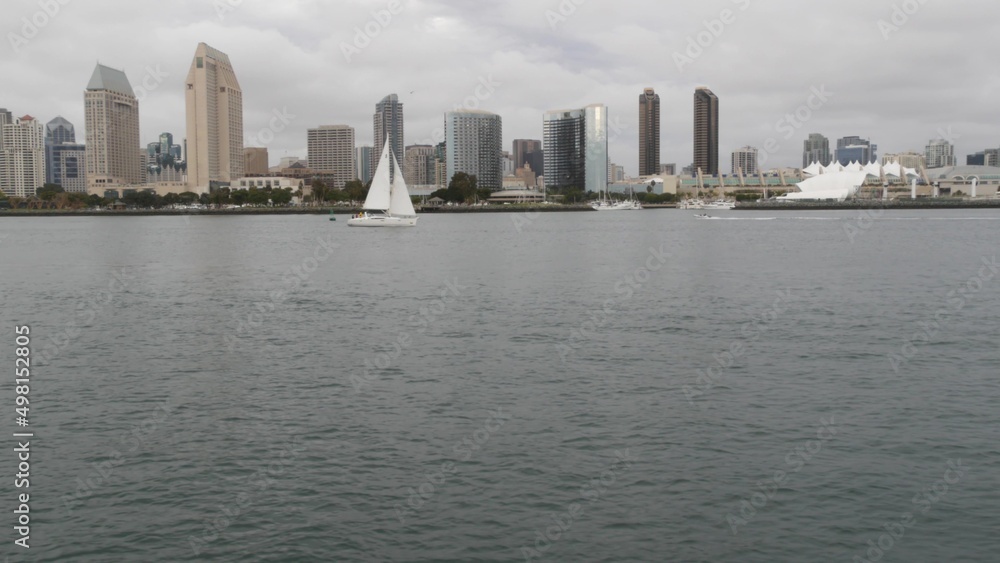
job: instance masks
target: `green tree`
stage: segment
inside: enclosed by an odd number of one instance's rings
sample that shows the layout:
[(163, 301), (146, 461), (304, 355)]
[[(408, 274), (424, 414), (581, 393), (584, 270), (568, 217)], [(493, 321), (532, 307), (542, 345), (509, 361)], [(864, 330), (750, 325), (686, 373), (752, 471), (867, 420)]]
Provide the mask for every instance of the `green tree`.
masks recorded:
[[(232, 193), (231, 197), (233, 204), (241, 206), (248, 202), (249, 194), (249, 190), (236, 190)], [(252, 187), (251, 186), (250, 190), (256, 191), (256, 188)]]
[(199, 195), (193, 192), (187, 191), (179, 194), (178, 197), (181, 204), (189, 205), (199, 200)]
[(328, 188), (325, 183), (321, 180), (315, 179), (312, 183), (312, 192), (314, 201), (318, 204), (326, 200), (326, 196), (328, 191)]
[(282, 189), (273, 190), (271, 194), (271, 200), (274, 205), (286, 205), (290, 203), (292, 198), (292, 188), (284, 188)]
[(458, 202), (466, 202), (471, 203), (475, 198), (477, 191), (477, 177), (474, 175), (470, 175), (464, 172), (457, 172), (452, 177), (446, 190), (447, 197), (441, 198), (447, 201)]
[(38, 198), (44, 201), (51, 201), (57, 194), (64, 193), (63, 187), (57, 184), (46, 183), (41, 187), (36, 189), (36, 194)]
[(354, 179), (345, 183), (343, 191), (346, 194), (350, 201), (360, 202), (366, 199), (368, 190), (364, 184), (358, 179)]

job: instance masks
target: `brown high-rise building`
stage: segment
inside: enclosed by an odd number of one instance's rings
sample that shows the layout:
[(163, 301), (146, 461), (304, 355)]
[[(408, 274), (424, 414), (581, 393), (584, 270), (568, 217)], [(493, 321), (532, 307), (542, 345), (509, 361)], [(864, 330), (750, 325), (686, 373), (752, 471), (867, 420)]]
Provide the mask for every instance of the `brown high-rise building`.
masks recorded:
[(694, 166), (701, 169), (702, 173), (706, 175), (715, 175), (719, 174), (718, 161), (719, 127), (718, 98), (712, 91), (705, 87), (697, 88), (694, 94)]
[[(515, 170), (522, 168), (528, 160), (528, 153), (542, 150), (542, 144), (540, 140), (516, 139), (513, 142), (512, 151), (514, 159), (514, 166)], [(536, 174), (539, 171), (535, 170)]]
[(266, 147), (244, 147), (244, 163), (245, 170), (244, 172), (246, 176), (265, 176), (269, 173), (268, 150)]
[(655, 175), (660, 173), (660, 98), (652, 88), (646, 88), (639, 98), (639, 176)]

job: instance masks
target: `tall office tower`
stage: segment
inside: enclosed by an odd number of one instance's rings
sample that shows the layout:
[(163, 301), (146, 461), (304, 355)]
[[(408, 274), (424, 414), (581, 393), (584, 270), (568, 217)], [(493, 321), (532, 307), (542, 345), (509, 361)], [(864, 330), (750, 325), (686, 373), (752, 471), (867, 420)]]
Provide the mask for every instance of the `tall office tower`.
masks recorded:
[(75, 143), (75, 129), (72, 123), (60, 116), (58, 116), (46, 124), (46, 134), (45, 141), (47, 145), (52, 145), (66, 143)]
[(608, 112), (604, 104), (594, 104), (581, 109), (548, 111), (543, 116), (544, 183), (547, 188), (578, 188), (588, 192), (603, 192), (607, 187), (608, 147), (607, 142)]
[(814, 162), (818, 162), (826, 167), (832, 162), (829, 139), (822, 135), (817, 133), (813, 133), (804, 141), (803, 152), (803, 168), (807, 167)]
[(244, 151), (245, 173), (246, 176), (263, 176), (268, 174), (269, 163), (268, 160), (268, 149), (265, 147), (245, 147)]
[(408, 185), (434, 185), (435, 181), (435, 151), (433, 146), (429, 145), (412, 145), (405, 148), (405, 159), (406, 163), (405, 168), (404, 179)]
[(747, 146), (732, 152), (732, 173), (737, 174), (741, 169), (744, 176), (749, 176), (756, 175), (758, 171), (758, 148)]
[(702, 173), (706, 175), (719, 175), (718, 158), (719, 130), (719, 99), (709, 88), (701, 87), (694, 92), (694, 166), (701, 169)]
[(372, 174), (377, 166), (377, 160), (380, 156), (387, 138), (390, 142), (390, 149), (401, 167), (401, 171), (405, 173), (404, 129), (403, 104), (399, 102), (397, 94), (390, 94), (376, 104), (376, 110), (373, 117), (374, 139), (371, 161)]
[(13, 187), (8, 186), (7, 170), (6, 165), (6, 153), (4, 147), (4, 134), (5, 126), (13, 122), (13, 117), (10, 111), (5, 108), (0, 108), (0, 191), (9, 196), (13, 195)]
[(355, 132), (352, 127), (345, 125), (327, 125), (307, 130), (307, 158), (310, 168), (317, 173), (332, 177), (331, 187), (339, 189), (355, 178)]
[(86, 175), (89, 193), (102, 195), (106, 189), (132, 185), (141, 183), (143, 167), (140, 157), (139, 103), (124, 72), (98, 64), (95, 69), (85, 92), (86, 154)]
[(447, 176), (447, 158), (446, 143), (443, 141), (434, 146), (434, 185), (441, 187), (445, 187), (449, 184), (450, 180)]
[(204, 43), (199, 43), (186, 80), (187, 146), (186, 155), (189, 187), (195, 192), (204, 192), (229, 183), (244, 176), (244, 152), (242, 92), (228, 56)]
[(55, 168), (54, 164), (55, 154), (52, 147), (68, 143), (76, 144), (76, 133), (72, 123), (60, 116), (45, 124), (45, 181), (51, 184), (59, 184), (54, 179)]
[(10, 197), (30, 197), (36, 194), (36, 190), (44, 185), (46, 178), (45, 126), (29, 115), (17, 119), (4, 109), (0, 109), (0, 164), (0, 190)]
[(527, 161), (528, 155), (533, 152), (540, 152), (542, 148), (542, 143), (540, 140), (520, 139), (514, 139), (512, 146), (512, 152), (514, 159), (514, 163), (515, 169), (521, 169)]
[(842, 165), (846, 166), (854, 161), (863, 164), (867, 164), (877, 161), (877, 145), (871, 143), (870, 140), (864, 139), (857, 136), (849, 136), (838, 139), (835, 159)]
[(660, 174), (660, 96), (654, 92), (653, 88), (645, 88), (639, 99), (639, 175), (643, 176)]
[(919, 171), (924, 168), (927, 168), (925, 155), (913, 152), (905, 152), (907, 153), (889, 154), (883, 155), (881, 160), (883, 166), (890, 164), (895, 162), (906, 168), (912, 168)]
[(183, 182), (186, 171), (186, 164), (180, 157), (179, 145), (173, 145), (173, 135), (167, 131), (159, 135), (158, 140), (147, 144), (144, 154), (146, 159), (144, 168), (146, 173), (146, 183), (173, 182)]
[(87, 193), (85, 151), (85, 145), (76, 143), (74, 126), (68, 121), (61, 117), (57, 117), (46, 124), (45, 150), (46, 172), (46, 182), (59, 185), (67, 192), (74, 193)]
[(445, 135), (447, 178), (449, 183), (456, 173), (461, 172), (477, 176), (477, 187), (493, 190), (502, 190), (503, 182), (502, 121), (499, 115), (481, 110), (448, 111), (445, 115)]
[(939, 168), (956, 166), (956, 160), (954, 152), (954, 145), (943, 139), (932, 139), (925, 148), (925, 157), (928, 168)]
[(525, 160), (522, 166), (526, 165), (530, 166), (531, 170), (538, 176), (544, 175), (545, 171), (544, 162), (544, 151), (540, 148), (537, 150), (529, 151), (525, 156)]
[(372, 158), (373, 146), (358, 146), (355, 150), (356, 173), (355, 177), (364, 184), (367, 184), (372, 178), (373, 171), (371, 167), (372, 163)]

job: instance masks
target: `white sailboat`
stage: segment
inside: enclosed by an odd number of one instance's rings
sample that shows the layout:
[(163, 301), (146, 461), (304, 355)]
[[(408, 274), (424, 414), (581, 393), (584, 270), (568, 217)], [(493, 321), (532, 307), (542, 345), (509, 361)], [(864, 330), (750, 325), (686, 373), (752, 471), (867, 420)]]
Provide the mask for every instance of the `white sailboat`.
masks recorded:
[(641, 203), (635, 198), (634, 193), (630, 194), (630, 198), (626, 200), (615, 201), (610, 198), (610, 194), (606, 191), (602, 191), (599, 200), (592, 202), (591, 206), (594, 210), (601, 211), (628, 210), (642, 210)]
[[(348, 220), (348, 226), (365, 227), (411, 227), (416, 225), (417, 217), (404, 179), (395, 156), (391, 154), (388, 140), (387, 140), (380, 157), (362, 212)], [(390, 166), (392, 171), (392, 179), (390, 183)]]

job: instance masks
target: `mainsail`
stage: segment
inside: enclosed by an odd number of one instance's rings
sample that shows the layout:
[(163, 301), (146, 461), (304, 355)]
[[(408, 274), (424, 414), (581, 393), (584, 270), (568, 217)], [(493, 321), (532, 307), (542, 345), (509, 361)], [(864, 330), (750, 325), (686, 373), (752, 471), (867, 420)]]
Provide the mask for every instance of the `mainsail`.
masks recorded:
[[(381, 154), (377, 167), (374, 173), (371, 185), (366, 199), (363, 208), (367, 210), (375, 210), (384, 211), (390, 208), (390, 193), (391, 189), (390, 182), (390, 160), (389, 143), (387, 139)], [(412, 204), (410, 208), (412, 214)]]

